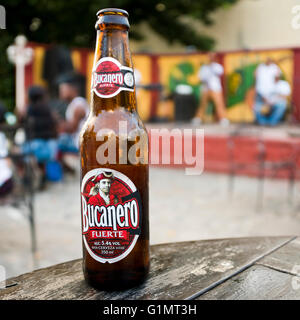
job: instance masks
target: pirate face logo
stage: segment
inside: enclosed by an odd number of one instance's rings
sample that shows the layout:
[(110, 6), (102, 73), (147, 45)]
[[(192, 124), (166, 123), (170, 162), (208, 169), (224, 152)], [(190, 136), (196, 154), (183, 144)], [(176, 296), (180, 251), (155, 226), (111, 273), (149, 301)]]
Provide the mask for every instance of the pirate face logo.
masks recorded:
[(92, 181), (95, 183), (94, 187), (91, 188), (90, 195), (93, 196), (94, 196), (100, 193), (103, 193), (104, 195), (108, 195), (110, 192), (112, 181), (114, 178), (113, 173), (111, 172), (105, 171), (95, 176), (95, 177)]
[(109, 179), (102, 179), (99, 183), (99, 188), (103, 193), (108, 194), (110, 190), (111, 186), (111, 180)]

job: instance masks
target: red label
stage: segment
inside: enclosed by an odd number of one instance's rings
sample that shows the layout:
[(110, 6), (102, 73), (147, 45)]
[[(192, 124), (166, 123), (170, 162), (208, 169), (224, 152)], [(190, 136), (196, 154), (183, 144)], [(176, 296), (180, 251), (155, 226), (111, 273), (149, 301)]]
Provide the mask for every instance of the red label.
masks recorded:
[(108, 98), (112, 97), (116, 95), (123, 90), (130, 91), (134, 91), (134, 78), (133, 71), (131, 68), (123, 66), (115, 59), (110, 57), (101, 58), (96, 65), (95, 69), (93, 73), (93, 91), (100, 97), (104, 98)]
[(132, 181), (125, 175), (115, 170), (102, 168), (89, 171), (84, 177), (82, 181), (81, 191), (82, 205), (82, 227), (83, 241), (86, 249), (93, 258), (98, 261), (103, 263), (107, 262), (112, 263), (116, 262), (126, 257), (134, 247), (140, 233), (142, 207), (139, 193)]

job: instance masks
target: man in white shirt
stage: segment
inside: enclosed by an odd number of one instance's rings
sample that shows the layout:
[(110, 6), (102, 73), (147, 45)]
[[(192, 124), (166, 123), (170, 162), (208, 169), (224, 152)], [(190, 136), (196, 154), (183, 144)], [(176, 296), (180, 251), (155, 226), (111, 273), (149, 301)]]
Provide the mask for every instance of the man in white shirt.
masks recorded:
[[(284, 85), (279, 79), (281, 75), (281, 71), (279, 67), (275, 64), (271, 58), (268, 58), (265, 63), (261, 63), (257, 68), (255, 72), (255, 81), (256, 97), (254, 109), (256, 115), (256, 119), (258, 123), (262, 125), (273, 124), (273, 125), (279, 122), (284, 112), (277, 113), (272, 111), (267, 112), (266, 110), (282, 110), (284, 104), (285, 106), (284, 109), (285, 110), (287, 102), (286, 98), (290, 93), (285, 94), (285, 103), (283, 104), (278, 102), (275, 97), (277, 94), (278, 90), (280, 91), (282, 87), (286, 87), (290, 85), (286, 81)], [(271, 97), (273, 97), (273, 102), (271, 102)], [(278, 115), (281, 117), (278, 119)], [(274, 120), (273, 117), (273, 112), (274, 114)], [(283, 91), (286, 93), (286, 90)]]
[(288, 99), (291, 93), (291, 89), (288, 82), (277, 77), (274, 84), (273, 89), (270, 93), (268, 97), (266, 97), (264, 102), (264, 106), (259, 109), (260, 110), (255, 110), (257, 122), (262, 125), (269, 125), (273, 126), (279, 123), (283, 117), (287, 107)]
[(279, 67), (275, 64), (271, 58), (268, 58), (265, 63), (263, 63), (259, 64), (255, 71), (255, 84), (256, 94), (260, 96), (263, 99), (268, 97), (273, 91), (274, 86), (277, 78), (281, 75), (281, 71)]
[(201, 123), (205, 114), (209, 100), (212, 100), (215, 106), (217, 115), (221, 125), (227, 125), (230, 123), (226, 117), (226, 110), (221, 82), (221, 77), (224, 72), (222, 65), (216, 62), (216, 55), (213, 53), (209, 53), (209, 63), (201, 66), (198, 73), (198, 76), (203, 85), (202, 86), (202, 90), (200, 106), (197, 111), (195, 118), (193, 118), (192, 123), (197, 124)]
[(59, 80), (59, 95), (61, 99), (69, 103), (66, 110), (65, 117), (65, 121), (61, 122), (59, 126), (59, 130), (61, 133), (59, 139), (59, 149), (63, 152), (77, 152), (79, 145), (79, 133), (84, 123), (88, 116), (89, 112), (89, 107), (88, 103), (85, 98), (80, 96), (79, 88), (80, 86), (79, 77), (75, 74), (71, 74), (63, 75)]

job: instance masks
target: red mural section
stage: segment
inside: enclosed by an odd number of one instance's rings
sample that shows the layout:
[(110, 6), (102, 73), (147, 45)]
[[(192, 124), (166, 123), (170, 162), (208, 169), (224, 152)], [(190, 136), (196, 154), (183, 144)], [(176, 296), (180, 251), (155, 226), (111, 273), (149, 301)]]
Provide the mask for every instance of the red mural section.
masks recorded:
[(293, 88), (292, 94), (293, 110), (293, 114), (295, 122), (300, 122), (300, 48), (296, 48), (298, 49), (294, 49), (294, 69)]

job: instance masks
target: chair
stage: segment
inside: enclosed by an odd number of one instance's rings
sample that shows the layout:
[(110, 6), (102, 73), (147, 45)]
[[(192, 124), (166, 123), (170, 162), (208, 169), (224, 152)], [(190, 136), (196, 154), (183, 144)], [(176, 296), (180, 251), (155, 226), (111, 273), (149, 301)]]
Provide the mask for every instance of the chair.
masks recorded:
[[(256, 208), (258, 212), (262, 208), (264, 169), (263, 168), (264, 156), (264, 148), (261, 128), (254, 132), (247, 131), (245, 128), (237, 127), (234, 131), (230, 132), (227, 142), (229, 169), (229, 186), (228, 184), (229, 197), (232, 198), (234, 187), (234, 179), (236, 174), (241, 172), (253, 175), (258, 177), (258, 183), (256, 199)], [(238, 148), (236, 147), (238, 142)]]
[[(242, 143), (246, 132), (239, 129), (231, 133), (228, 139), (229, 163), (229, 195), (232, 197), (234, 185), (234, 178), (237, 172), (247, 171), (258, 177), (258, 185), (256, 201), (256, 207), (257, 211), (261, 210), (263, 205), (264, 185), (264, 181), (266, 176), (273, 178), (281, 171), (286, 171), (288, 174), (289, 182), (288, 195), (290, 203), (293, 203), (294, 188), (297, 171), (297, 165), (300, 155), (300, 144), (292, 144), (290, 145), (285, 142), (283, 142), (281, 147), (277, 146), (281, 151), (283, 147), (288, 147), (291, 149), (288, 156), (283, 159), (274, 160), (268, 159), (268, 153), (266, 148), (266, 144), (262, 137), (262, 129), (261, 127), (252, 142), (248, 135), (247, 139)], [(236, 142), (239, 138), (239, 148), (245, 148), (252, 149), (252, 154), (248, 155), (250, 161), (247, 162), (243, 161), (237, 161), (237, 157), (235, 156), (236, 146)], [(239, 153), (243, 152), (239, 149)]]
[(297, 165), (299, 160), (300, 154), (300, 144), (291, 144), (287, 145), (286, 143), (279, 148), (282, 149), (285, 147), (289, 147), (289, 156), (283, 159), (275, 160), (267, 160), (267, 152), (264, 144), (264, 156), (263, 167), (264, 175), (269, 171), (271, 178), (277, 177), (278, 172), (285, 170), (288, 174), (289, 183), (288, 194), (288, 201), (293, 205), (294, 191), (295, 183), (297, 172)]
[(34, 201), (34, 197), (38, 172), (37, 169), (38, 168), (36, 158), (31, 154), (24, 154), (20, 152), (14, 151), (10, 151), (5, 158), (10, 159), (13, 165), (13, 181), (14, 185), (11, 193), (0, 198), (0, 205), (10, 205), (22, 209), (23, 206), (27, 209), (24, 212), (26, 218), (28, 219), (29, 223), (31, 239), (31, 250), (33, 254), (36, 254), (37, 248), (36, 233), (35, 218)]

